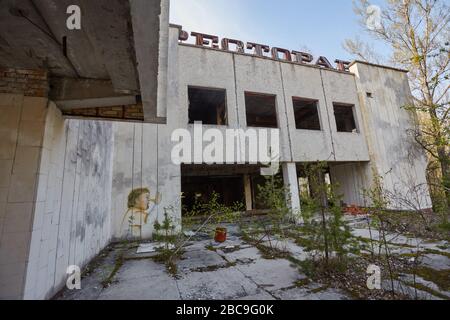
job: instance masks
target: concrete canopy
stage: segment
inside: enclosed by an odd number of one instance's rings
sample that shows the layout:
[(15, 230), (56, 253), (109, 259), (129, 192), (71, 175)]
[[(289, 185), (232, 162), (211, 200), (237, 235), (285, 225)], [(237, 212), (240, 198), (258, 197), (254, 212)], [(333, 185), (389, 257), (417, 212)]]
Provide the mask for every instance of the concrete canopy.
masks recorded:
[[(63, 112), (70, 115), (70, 110), (76, 109), (133, 105), (140, 105), (142, 109), (142, 122), (161, 122), (165, 112), (158, 111), (158, 93), (163, 93), (167, 84), (163, 75), (167, 67), (167, 44), (169, 5), (167, 0), (95, 0), (5, 0), (0, 2), (0, 67), (23, 69), (42, 69), (47, 70), (50, 78), (50, 89), (49, 98), (54, 101)], [(81, 30), (68, 30), (66, 23), (69, 16), (66, 9), (71, 5), (78, 5), (81, 10)]]

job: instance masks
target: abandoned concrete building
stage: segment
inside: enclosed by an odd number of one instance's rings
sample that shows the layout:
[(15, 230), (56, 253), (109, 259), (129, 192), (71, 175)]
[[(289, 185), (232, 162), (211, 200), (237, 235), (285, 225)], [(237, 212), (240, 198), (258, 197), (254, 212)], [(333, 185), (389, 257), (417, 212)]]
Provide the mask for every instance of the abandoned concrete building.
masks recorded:
[[(212, 191), (218, 192), (225, 203), (242, 202), (248, 211), (259, 209), (256, 187), (262, 178), (257, 164), (218, 164), (193, 163), (175, 164), (171, 159), (173, 130), (181, 128), (193, 131), (194, 122), (201, 121), (205, 127), (223, 131), (229, 128), (279, 128), (281, 174), (288, 190), (291, 208), (302, 210), (298, 191), (306, 180), (301, 170), (301, 164), (319, 161), (327, 162), (330, 182), (338, 184), (346, 205), (369, 206), (361, 191), (371, 186), (373, 174), (383, 176), (382, 184), (388, 190), (410, 198), (423, 208), (431, 207), (425, 176), (426, 159), (406, 131), (414, 126), (414, 116), (402, 107), (412, 101), (406, 71), (357, 61), (333, 68), (323, 56), (313, 66), (308, 55), (277, 48), (268, 56), (269, 48), (249, 43), (246, 51), (241, 41), (224, 39), (219, 47), (217, 37), (192, 33), (196, 43), (187, 43), (188, 34), (179, 26), (169, 24), (169, 1), (56, 1), (38, 2), (32, 7), (28, 1), (6, 1), (0, 2), (0, 299), (49, 299), (64, 286), (68, 265), (84, 266), (109, 243), (124, 238), (123, 224), (128, 211), (139, 204), (131, 203), (143, 193), (151, 194), (149, 210), (136, 234), (144, 240), (152, 237), (154, 220), (163, 218), (164, 208), (173, 207), (171, 213), (181, 227), (184, 208), (191, 206), (196, 196), (209, 197)], [(83, 14), (82, 31), (66, 29), (66, 9), (69, 4), (80, 4)], [(392, 209), (408, 209), (407, 204), (400, 200), (391, 204)], [(419, 193), (413, 186), (425, 186)]]

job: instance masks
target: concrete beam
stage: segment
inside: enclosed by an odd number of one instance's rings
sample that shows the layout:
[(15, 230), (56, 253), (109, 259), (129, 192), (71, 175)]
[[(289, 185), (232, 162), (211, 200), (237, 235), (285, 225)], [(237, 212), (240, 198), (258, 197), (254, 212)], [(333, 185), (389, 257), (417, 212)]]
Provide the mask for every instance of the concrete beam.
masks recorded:
[(54, 101), (60, 110), (65, 111), (82, 108), (112, 107), (115, 106), (129, 105), (133, 105), (137, 103), (136, 96), (121, 96), (119, 97), (96, 98), (86, 99), (64, 100), (56, 100)]
[[(169, 21), (169, 0), (54, 0), (40, 1), (18, 0), (2, 0), (0, 4), (0, 66), (25, 69), (43, 69), (49, 71), (49, 75), (53, 77), (103, 80), (108, 78), (107, 88), (100, 85), (98, 94), (91, 90), (87, 95), (83, 88), (71, 91), (75, 96), (67, 97), (67, 90), (63, 97), (50, 97), (66, 108), (92, 106), (111, 106), (122, 102), (122, 96), (131, 96), (141, 95), (144, 108), (145, 121), (153, 123), (164, 121), (166, 116)], [(69, 30), (66, 25), (68, 16), (66, 12), (69, 5), (78, 5), (81, 9), (81, 30)], [(108, 101), (102, 98), (115, 98)]]
[[(13, 68), (42, 69), (48, 70), (51, 75), (62, 77), (73, 77), (97, 79), (111, 79), (114, 88), (117, 93), (132, 95), (139, 94), (140, 89), (134, 47), (133, 32), (130, 11), (130, 4), (128, 0), (52, 0), (40, 1), (18, 0), (5, 0), (0, 2), (0, 43), (3, 47), (0, 51), (0, 65)], [(66, 25), (68, 16), (66, 12), (69, 5), (78, 5), (81, 9), (81, 30), (69, 30)], [(151, 59), (158, 58), (158, 50), (154, 49), (147, 58)], [(150, 21), (158, 21), (158, 15), (149, 14), (145, 17)], [(159, 29), (148, 29), (149, 34), (159, 34)], [(156, 1), (148, 1), (155, 4), (160, 2)], [(156, 81), (157, 73), (155, 77), (152, 81)]]
[[(55, 75), (72, 77), (77, 76), (76, 71), (71, 65), (69, 60), (64, 56), (61, 44), (62, 39), (54, 36), (49, 28), (45, 19), (36, 8), (33, 1), (19, 0), (5, 0), (0, 2), (0, 66), (12, 68), (25, 69), (44, 69)], [(65, 18), (62, 23), (65, 25)]]
[[(45, 21), (49, 31), (60, 44), (60, 53), (64, 55), (63, 46), (63, 40), (65, 37), (66, 48), (65, 52), (67, 56), (65, 60), (69, 61), (79, 77), (83, 78), (102, 79), (108, 79), (109, 75), (104, 62), (102, 48), (97, 46), (97, 44), (91, 40), (93, 36), (89, 34), (91, 29), (91, 22), (88, 18), (87, 11), (90, 7), (85, 7), (83, 3), (79, 0), (48, 0), (44, 1), (34, 1), (34, 5), (36, 9)], [(79, 5), (81, 9), (81, 30), (68, 30), (66, 26), (67, 15), (66, 10), (71, 5)], [(98, 16), (104, 17), (103, 13)], [(105, 24), (110, 22), (105, 20)]]
[[(158, 117), (165, 116), (165, 112), (158, 112), (158, 102), (162, 105), (166, 104), (167, 80), (168, 48), (168, 41), (169, 25), (168, 21), (169, 11), (168, 1), (164, 0), (160, 1), (134, 0), (130, 0), (130, 8), (137, 64), (139, 76), (140, 88), (144, 112), (144, 121), (149, 122)], [(150, 19), (148, 17), (158, 17)]]
[(49, 98), (52, 100), (71, 100), (80, 99), (101, 98), (123, 96), (115, 92), (112, 81), (108, 80), (82, 79), (74, 78), (54, 78), (56, 77), (50, 79), (50, 85), (51, 89), (49, 93)]
[(66, 110), (78, 108), (104, 107), (136, 104), (137, 100), (135, 95), (123, 95), (117, 94), (111, 81), (107, 80), (80, 79), (68, 78), (52, 78), (50, 81), (51, 90), (49, 96), (51, 100), (55, 102), (58, 107), (62, 110)]
[[(88, 37), (96, 51), (101, 53), (103, 62), (112, 82), (114, 88), (116, 92), (126, 94), (137, 94), (140, 88), (139, 84), (138, 73), (136, 69), (136, 57), (133, 44), (133, 31), (131, 26), (130, 5), (129, 1), (117, 0), (97, 0), (95, 1), (82, 1), (82, 9), (85, 13), (85, 18), (89, 23), (87, 26)], [(147, 19), (151, 21), (157, 20), (155, 15), (147, 15)], [(157, 54), (153, 51), (147, 58), (152, 59)], [(80, 57), (86, 55), (85, 51)], [(153, 3), (159, 1), (148, 1)]]

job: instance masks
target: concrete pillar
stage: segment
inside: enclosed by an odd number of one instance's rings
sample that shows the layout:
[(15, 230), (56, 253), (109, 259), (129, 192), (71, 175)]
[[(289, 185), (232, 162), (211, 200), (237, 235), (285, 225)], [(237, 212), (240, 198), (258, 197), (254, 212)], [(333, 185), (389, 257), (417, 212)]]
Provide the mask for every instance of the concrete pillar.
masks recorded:
[(283, 163), (282, 166), (284, 184), (287, 190), (287, 198), (289, 201), (288, 205), (292, 210), (294, 216), (294, 220), (298, 223), (301, 223), (302, 221), (300, 214), (301, 210), (300, 206), (300, 202), (298, 182), (297, 172), (295, 163)]
[(34, 218), (36, 214), (36, 203), (39, 196), (38, 190), (42, 184), (40, 163), (43, 156), (43, 144), (46, 112), (47, 108), (47, 99), (43, 97), (29, 97), (18, 94), (6, 94), (0, 93), (0, 299), (22, 299), (24, 295), (24, 289), (26, 277), (26, 272), (30, 259), (28, 255), (30, 250), (30, 240), (32, 235)]
[(244, 188), (245, 194), (246, 210), (249, 211), (253, 209), (252, 202), (252, 195), (251, 182), (250, 175), (244, 175)]

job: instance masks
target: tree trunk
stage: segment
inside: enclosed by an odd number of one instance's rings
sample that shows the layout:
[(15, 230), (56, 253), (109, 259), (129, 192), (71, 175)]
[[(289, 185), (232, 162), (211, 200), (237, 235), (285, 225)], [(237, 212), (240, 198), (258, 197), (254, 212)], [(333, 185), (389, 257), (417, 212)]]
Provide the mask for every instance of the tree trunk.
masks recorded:
[(441, 167), (442, 181), (442, 182), (444, 189), (446, 200), (446, 206), (448, 210), (450, 203), (450, 160), (446, 150), (445, 147), (440, 147), (436, 149), (439, 157), (439, 162)]

